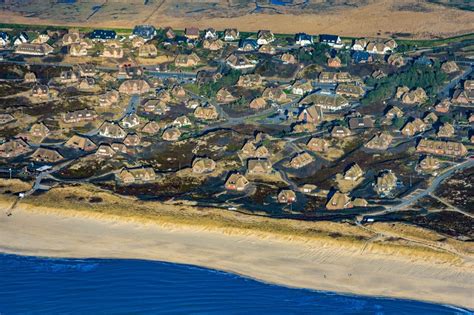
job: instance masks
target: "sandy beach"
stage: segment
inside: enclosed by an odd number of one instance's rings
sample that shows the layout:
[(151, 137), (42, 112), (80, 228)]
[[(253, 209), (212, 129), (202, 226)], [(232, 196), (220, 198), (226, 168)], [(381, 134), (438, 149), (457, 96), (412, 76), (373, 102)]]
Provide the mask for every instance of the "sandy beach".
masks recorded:
[(56, 257), (130, 258), (145, 259), (190, 264), (232, 272), (272, 283), (289, 286), (358, 294), (414, 299), (474, 308), (474, 270), (471, 263), (464, 263), (459, 265), (373, 252), (363, 247), (337, 246), (315, 240), (289, 240), (279, 237), (263, 236), (252, 232), (232, 233), (205, 228), (160, 224), (149, 224), (103, 217), (99, 219), (81, 212), (69, 211), (61, 212), (16, 208), (12, 216), (6, 216), (3, 210), (0, 216), (0, 251), (13, 254)]

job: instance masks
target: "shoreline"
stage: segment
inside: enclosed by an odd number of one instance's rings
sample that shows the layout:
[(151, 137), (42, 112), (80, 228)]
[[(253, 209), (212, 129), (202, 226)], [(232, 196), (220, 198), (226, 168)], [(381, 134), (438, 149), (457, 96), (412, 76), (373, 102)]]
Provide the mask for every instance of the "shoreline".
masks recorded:
[(20, 205), (9, 218), (3, 212), (0, 218), (0, 252), (21, 255), (66, 258), (104, 258), (141, 259), (193, 265), (232, 273), (262, 281), (283, 286), (366, 296), (389, 297), (423, 301), (458, 306), (473, 309), (472, 293), (474, 289), (474, 272), (471, 265), (461, 265), (433, 260), (428, 263), (414, 256), (410, 258), (403, 255), (384, 254), (370, 248), (365, 250), (356, 245), (301, 237), (287, 238), (275, 234), (252, 231), (219, 230), (211, 227), (149, 222), (105, 214), (94, 214), (80, 211)]

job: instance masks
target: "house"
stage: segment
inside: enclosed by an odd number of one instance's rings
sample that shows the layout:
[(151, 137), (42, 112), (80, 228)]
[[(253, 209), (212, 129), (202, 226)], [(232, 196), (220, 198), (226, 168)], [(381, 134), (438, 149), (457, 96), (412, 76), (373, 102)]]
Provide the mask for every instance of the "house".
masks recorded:
[(353, 117), (349, 119), (349, 127), (351, 130), (362, 129), (370, 128), (374, 128), (374, 120), (371, 118), (367, 116), (363, 117)]
[(77, 84), (77, 89), (81, 91), (85, 91), (94, 90), (96, 86), (95, 83), (95, 79), (90, 77), (88, 77), (80, 79), (78, 86)]
[(193, 53), (189, 55), (184, 54), (180, 54), (176, 56), (175, 61), (174, 63), (176, 67), (193, 67), (197, 66), (200, 62), (200, 58), (194, 53)]
[(468, 151), (465, 146), (461, 143), (449, 141), (430, 140), (426, 139), (421, 139), (416, 148), (416, 152), (425, 153), (437, 155), (444, 155), (457, 157), (461, 157), (466, 155)]
[(258, 97), (254, 99), (249, 103), (249, 107), (252, 109), (256, 110), (263, 109), (266, 107), (267, 107), (267, 101), (262, 97)]
[(391, 66), (401, 67), (405, 65), (406, 64), (405, 59), (401, 54), (391, 54), (387, 60), (388, 64), (393, 65)]
[(276, 48), (269, 44), (264, 44), (266, 45), (261, 45), (258, 51), (260, 53), (274, 55), (276, 52)]
[(36, 83), (37, 79), (36, 75), (34, 74), (36, 73), (31, 72), (27, 72), (24, 77), (24, 82), (27, 83)]
[(365, 145), (366, 148), (376, 150), (383, 150), (383, 151), (387, 150), (391, 143), (393, 139), (393, 138), (390, 134), (383, 132), (376, 135), (368, 142)]
[(105, 46), (101, 55), (102, 57), (109, 58), (113, 58), (118, 59), (123, 58), (124, 54), (124, 52), (122, 48), (120, 47), (115, 47)]
[(46, 43), (40, 44), (24, 43), (17, 46), (16, 45), (15, 52), (17, 54), (25, 55), (40, 56), (44, 56), (48, 55), (54, 51), (54, 49), (48, 44)]
[(433, 124), (437, 122), (438, 121), (438, 117), (434, 112), (430, 112), (423, 118), (423, 122), (425, 122), (427, 124)]
[(135, 147), (140, 145), (141, 141), (141, 139), (139, 135), (132, 133), (134, 134), (128, 134), (123, 141), (124, 144), (128, 147)]
[(366, 47), (365, 50), (370, 53), (375, 54), (382, 54), (380, 55), (391, 53), (392, 51), (392, 49), (388, 46), (385, 44), (381, 42), (369, 42)]
[(302, 47), (312, 45), (314, 44), (313, 38), (314, 37), (305, 33), (297, 33), (295, 36), (295, 44), (300, 46)]
[(40, 138), (42, 139), (48, 136), (50, 132), (49, 128), (47, 128), (41, 121), (40, 123), (36, 123), (31, 126), (29, 130), (29, 134), (31, 137)]
[(340, 58), (336, 56), (337, 57), (332, 58), (328, 58), (327, 63), (328, 67), (333, 68), (340, 68), (342, 65)]
[(351, 208), (353, 207), (352, 201), (349, 195), (336, 191), (329, 199), (326, 205), (326, 209), (329, 210), (341, 210)]
[(280, 58), (283, 63), (286, 64), (293, 64), (297, 63), (295, 56), (290, 53), (283, 53)]
[(464, 91), (465, 90), (474, 90), (474, 80), (465, 80), (463, 84)]
[(112, 149), (117, 153), (127, 154), (128, 152), (127, 148), (123, 143), (115, 142), (111, 144)]
[(148, 134), (152, 135), (157, 134), (160, 130), (161, 127), (160, 126), (156, 121), (150, 121), (143, 127), (141, 131)]
[(319, 76), (319, 79), (318, 77), (320, 83), (343, 83), (352, 81), (352, 79), (351, 75), (347, 72), (330, 72), (322, 71)]
[(241, 149), (241, 153), (245, 156), (249, 157), (253, 157), (254, 153), (256, 149), (256, 147), (253, 141), (248, 140), (243, 146)]
[(171, 27), (165, 27), (163, 30), (165, 36), (168, 40), (172, 40), (176, 38), (176, 34), (175, 33)]
[(176, 141), (180, 138), (181, 134), (181, 131), (178, 129), (174, 127), (172, 127), (164, 130), (162, 134), (162, 139), (166, 141)]
[(341, 126), (334, 126), (331, 132), (331, 136), (334, 138), (345, 138), (352, 135), (351, 131), (348, 128)]
[(231, 54), (226, 60), (226, 64), (233, 69), (238, 70), (252, 69), (256, 67), (256, 63), (250, 61), (247, 57), (243, 55), (239, 55)]
[(300, 122), (298, 122), (292, 125), (292, 132), (296, 133), (313, 132), (316, 130), (316, 125), (312, 123)]
[(322, 34), (320, 35), (319, 36), (319, 42), (330, 46), (336, 48), (341, 48), (344, 46), (340, 37), (336, 35)]
[(77, 65), (76, 70), (76, 72), (78, 72), (81, 78), (82, 77), (95, 77), (95, 76), (97, 72), (96, 67), (94, 64), (88, 63), (83, 63), (85, 64), (81, 64)]
[(15, 118), (10, 114), (0, 114), (0, 125), (4, 125), (9, 123), (15, 120)]
[(99, 106), (102, 107), (110, 107), (117, 104), (119, 100), (120, 95), (118, 91), (112, 90), (114, 91), (109, 91), (99, 96)]
[(153, 168), (149, 167), (140, 167), (136, 168), (125, 168), (121, 170), (117, 175), (116, 173), (116, 179), (118, 183), (125, 184), (133, 184), (150, 182), (156, 180), (156, 174)]
[(216, 162), (213, 160), (209, 158), (195, 158), (192, 164), (192, 169), (193, 173), (197, 174), (201, 174), (210, 173), (214, 171), (216, 167)]
[(157, 33), (155, 27), (151, 25), (138, 25), (136, 26), (135, 26), (132, 32), (132, 38), (134, 37), (138, 37), (142, 38), (146, 41), (152, 40), (156, 35)]
[(281, 103), (288, 101), (288, 97), (287, 97), (286, 93), (284, 93), (282, 89), (278, 87), (274, 88), (269, 87), (264, 90), (261, 97), (267, 100), (271, 100), (276, 102)]
[(42, 99), (49, 98), (49, 88), (47, 85), (43, 85), (37, 84), (32, 88), (31, 95), (32, 97)]
[(162, 115), (169, 111), (170, 109), (164, 101), (160, 99), (153, 99), (146, 101), (146, 102), (143, 106), (143, 110), (147, 113), (153, 113), (158, 115)]
[(113, 30), (104, 30), (96, 29), (98, 30), (94, 30), (90, 33), (89, 34), (89, 38), (94, 41), (100, 41), (104, 42), (110, 40), (116, 39), (117, 36), (115, 31)]
[(275, 39), (274, 35), (271, 31), (267, 30), (260, 30), (257, 34), (257, 44), (260, 45), (265, 45), (270, 43), (274, 41)]
[(261, 145), (257, 147), (256, 148), (254, 152), (252, 157), (257, 158), (266, 158), (270, 157), (270, 153), (266, 146), (262, 145)]
[(421, 119), (417, 118), (414, 120), (406, 123), (404, 127), (401, 130), (402, 134), (406, 136), (413, 136), (418, 133), (424, 132), (426, 129), (426, 125)]
[(76, 29), (71, 29), (67, 32), (69, 33), (64, 34), (62, 38), (62, 44), (65, 46), (79, 43), (81, 39), (79, 31)]
[(63, 115), (63, 119), (64, 123), (69, 123), (67, 124), (74, 123), (78, 123), (82, 122), (93, 121), (97, 119), (98, 115), (94, 110), (90, 110), (84, 109), (85, 110), (81, 110), (70, 112), (68, 112)]
[(449, 99), (443, 99), (442, 101), (437, 104), (436, 104), (434, 108), (436, 112), (443, 113), (448, 113), (450, 109), (451, 103)]
[(338, 95), (316, 94), (310, 94), (300, 102), (306, 104), (313, 104), (321, 108), (321, 110), (332, 112), (341, 110), (349, 106), (349, 101), (345, 97)]
[(213, 28), (209, 28), (204, 31), (204, 39), (211, 40), (216, 40), (218, 37), (218, 35), (215, 29)]
[(88, 152), (95, 150), (97, 148), (94, 142), (93, 142), (88, 138), (81, 136), (77, 135), (73, 135), (68, 141), (66, 141), (64, 145), (65, 147), (83, 151)]
[(99, 129), (99, 130), (98, 134), (103, 137), (111, 138), (116, 139), (121, 139), (125, 138), (127, 134), (119, 125), (112, 122), (104, 122)]
[(63, 84), (73, 83), (78, 82), (79, 78), (75, 71), (68, 70), (66, 71), (61, 71), (59, 79), (59, 81)]
[(278, 202), (284, 204), (288, 204), (292, 203), (296, 201), (296, 195), (294, 191), (292, 190), (286, 189), (284, 189), (280, 191), (277, 197)]
[(179, 85), (174, 85), (171, 91), (172, 96), (176, 98), (182, 98), (186, 96), (186, 91), (183, 87)]
[(109, 158), (113, 157), (116, 153), (114, 149), (108, 144), (101, 144), (98, 148), (95, 154), (100, 157)]
[(310, 194), (315, 192), (317, 188), (317, 186), (312, 184), (304, 184), (303, 186), (299, 187), (299, 191), (306, 194)]
[(232, 173), (228, 178), (225, 183), (225, 188), (228, 190), (243, 191), (248, 187), (249, 183), (249, 182), (244, 176), (239, 173)]
[(455, 61), (445, 61), (441, 66), (441, 70), (446, 73), (448, 74), (458, 72), (461, 70)]
[(207, 49), (211, 51), (216, 51), (220, 50), (224, 47), (224, 43), (223, 41), (219, 39), (213, 40), (205, 39), (202, 43), (204, 49)]
[(379, 80), (388, 76), (387, 75), (383, 70), (379, 69), (378, 69), (374, 71), (373, 71), (371, 75), (371, 77), (377, 80)]
[(133, 37), (131, 41), (131, 44), (133, 48), (139, 48), (143, 46), (146, 42), (143, 38), (139, 37)]
[(91, 91), (97, 88), (98, 87), (94, 84), (96, 83), (94, 78), (88, 77), (80, 79), (78, 86), (77, 84), (77, 89), (80, 91)]
[(423, 88), (419, 87), (414, 90), (409, 92), (404, 93), (402, 97), (402, 102), (405, 104), (419, 104), (425, 102), (428, 98), (427, 94), (426, 93)]
[(305, 81), (296, 81), (292, 86), (292, 93), (297, 95), (301, 95), (301, 96), (313, 91), (313, 87), (312, 82), (308, 80), (303, 80)]
[(302, 109), (300, 113), (298, 114), (297, 121), (307, 123), (315, 124), (315, 125), (320, 123), (322, 119), (323, 115), (320, 107), (316, 105), (312, 105), (310, 106)]
[(225, 29), (224, 34), (224, 41), (228, 42), (231, 41), (235, 41), (240, 38), (239, 37), (240, 35), (238, 30), (234, 28), (230, 28), (232, 29)]
[(385, 115), (386, 119), (391, 120), (392, 120), (395, 118), (400, 118), (404, 116), (404, 112), (398, 107), (397, 106), (393, 106), (387, 111)]
[(199, 119), (206, 120), (213, 120), (217, 119), (219, 115), (216, 108), (212, 105), (209, 104), (205, 106), (200, 106), (196, 108), (194, 112), (194, 116)]
[(459, 104), (466, 105), (470, 103), (474, 103), (474, 90), (469, 90), (463, 89), (465, 90), (460, 89), (456, 89), (453, 94), (452, 99), (451, 97), (451, 102), (455, 104)]
[(313, 157), (308, 153), (306, 152), (301, 152), (303, 153), (298, 153), (291, 159), (289, 164), (292, 168), (297, 169), (304, 167), (308, 165), (314, 161)]
[(390, 170), (386, 171), (383, 171), (377, 176), (375, 188), (374, 190), (379, 194), (381, 195), (385, 195), (393, 191), (397, 186), (397, 182), (398, 180), (395, 174)]
[(64, 157), (57, 151), (53, 149), (42, 148), (39, 148), (31, 155), (31, 159), (37, 162), (55, 163), (59, 161), (64, 159)]
[(179, 128), (184, 127), (191, 126), (192, 124), (191, 120), (187, 117), (187, 116), (183, 115), (178, 117), (173, 121), (172, 125)]
[(373, 61), (373, 59), (372, 55), (367, 52), (363, 51), (354, 51), (351, 56), (354, 63), (358, 64), (369, 63)]
[(245, 75), (241, 75), (237, 83), (237, 86), (242, 87), (250, 88), (254, 88), (259, 86), (262, 85), (263, 79), (262, 81), (262, 77), (258, 74), (247, 74)]
[(185, 36), (187, 39), (194, 40), (198, 39), (200, 35), (199, 30), (199, 29), (195, 27), (191, 27), (189, 28), (185, 28)]
[(9, 35), (8, 34), (4, 32), (0, 32), (0, 47), (5, 48), (3, 47), (7, 47), (10, 43)]
[(357, 51), (364, 51), (369, 42), (367, 39), (361, 38), (363, 39), (355, 39), (351, 48), (352, 50)]
[(239, 50), (247, 52), (254, 51), (258, 50), (259, 46), (259, 45), (255, 39), (241, 39), (239, 42)]
[(326, 140), (322, 138), (312, 137), (308, 142), (306, 145), (308, 149), (314, 152), (326, 152), (329, 148), (329, 142)]
[(69, 47), (69, 54), (74, 57), (79, 57), (86, 56), (88, 55), (88, 51), (86, 47), (80, 44), (71, 44)]
[(14, 158), (24, 154), (30, 151), (30, 147), (25, 141), (20, 138), (16, 139), (12, 139), (0, 144), (0, 158)]
[(21, 32), (20, 34), (13, 39), (13, 45), (16, 46), (28, 43), (29, 39), (29, 37), (27, 33), (25, 32)]
[(272, 166), (271, 162), (267, 159), (249, 159), (247, 162), (247, 173), (251, 175), (269, 174), (272, 170)]
[(46, 33), (41, 33), (43, 34), (39, 34), (37, 38), (36, 38), (30, 43), (37, 44), (42, 44), (47, 43), (50, 39), (49, 35)]
[(143, 80), (127, 80), (122, 83), (119, 88), (119, 92), (123, 94), (133, 95), (140, 94), (144, 94), (149, 92), (151, 88), (147, 82)]
[(439, 160), (435, 158), (430, 155), (428, 155), (419, 162), (418, 167), (420, 170), (425, 171), (432, 171), (436, 170), (440, 168), (440, 164)]
[(139, 46), (139, 51), (138, 53), (139, 57), (144, 58), (153, 58), (157, 57), (158, 53), (157, 47), (155, 45), (151, 44), (146, 44), (140, 47)]
[(337, 95), (348, 96), (348, 97), (359, 98), (365, 95), (365, 91), (361, 86), (356, 84), (341, 83), (337, 85), (336, 92)]
[(237, 98), (232, 95), (226, 88), (221, 88), (216, 94), (216, 98), (219, 103), (230, 103), (236, 100)]
[(347, 168), (343, 175), (344, 180), (353, 181), (357, 181), (363, 177), (364, 173), (360, 166), (356, 163), (354, 163), (348, 168)]
[(449, 123), (446, 123), (439, 127), (437, 134), (437, 137), (444, 138), (449, 138), (454, 136), (455, 132), (455, 130), (453, 126)]
[(133, 114), (128, 114), (124, 116), (120, 122), (121, 127), (126, 128), (133, 128), (139, 125), (140, 124), (140, 120), (139, 116), (135, 113), (131, 113)]

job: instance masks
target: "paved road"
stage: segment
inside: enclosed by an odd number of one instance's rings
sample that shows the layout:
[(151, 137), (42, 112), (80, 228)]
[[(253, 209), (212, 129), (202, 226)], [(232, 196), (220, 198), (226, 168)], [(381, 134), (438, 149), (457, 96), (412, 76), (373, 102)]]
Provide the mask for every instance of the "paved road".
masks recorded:
[(432, 194), (444, 180), (451, 176), (454, 172), (468, 168), (474, 166), (474, 159), (468, 159), (468, 160), (450, 167), (441, 174), (434, 178), (429, 187), (417, 193), (412, 194), (408, 198), (403, 200), (400, 204), (393, 206), (387, 207), (386, 209), (379, 212), (373, 213), (370, 216), (384, 215), (385, 214), (402, 210), (406, 207), (414, 203), (420, 199), (424, 197)]
[(460, 75), (453, 79), (450, 83), (443, 87), (443, 88), (438, 94), (438, 96), (442, 98), (446, 98), (450, 96), (450, 91), (461, 81), (465, 79), (472, 73), (474, 69), (474, 65), (471, 65), (470, 68), (465, 71)]

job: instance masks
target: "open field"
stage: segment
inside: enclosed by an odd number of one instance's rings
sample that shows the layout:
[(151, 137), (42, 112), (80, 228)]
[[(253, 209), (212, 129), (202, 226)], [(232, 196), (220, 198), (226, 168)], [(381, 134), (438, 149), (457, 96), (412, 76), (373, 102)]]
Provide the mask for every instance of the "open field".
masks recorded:
[[(171, 26), (178, 29), (193, 26), (202, 28), (209, 27), (220, 29), (235, 27), (242, 31), (255, 31), (261, 29), (269, 29), (276, 33), (288, 33), (305, 32), (314, 34), (321, 33), (334, 33), (344, 36), (396, 36), (406, 38), (428, 39), (459, 35), (474, 32), (474, 12), (424, 1), (406, 0), (400, 1), (388, 0), (366, 1), (341, 1), (336, 3), (327, 1), (310, 1), (304, 5), (281, 6), (265, 5), (260, 0), (258, 8), (253, 1), (201, 1), (197, 2), (184, 0), (176, 1), (163, 0), (147, 1), (106, 1), (102, 4), (92, 1), (82, 1), (71, 4), (55, 4), (53, 9), (48, 1), (12, 0), (10, 5), (4, 4), (0, 16), (3, 23), (15, 23), (53, 25), (65, 25), (89, 27), (101, 27), (130, 28), (137, 24), (148, 23), (158, 26)], [(22, 2), (21, 6), (16, 2)]]

